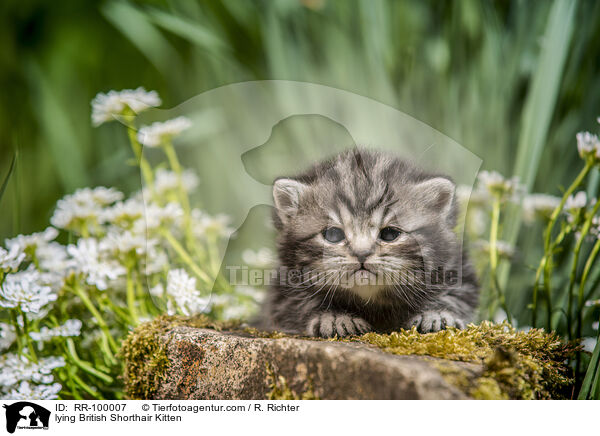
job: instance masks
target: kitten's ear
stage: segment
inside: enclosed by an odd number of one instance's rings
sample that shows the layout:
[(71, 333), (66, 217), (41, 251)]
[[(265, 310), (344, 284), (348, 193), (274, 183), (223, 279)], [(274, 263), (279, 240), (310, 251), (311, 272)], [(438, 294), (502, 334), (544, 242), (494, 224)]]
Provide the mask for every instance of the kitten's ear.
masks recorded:
[(273, 187), (273, 194), (274, 202), (278, 217), (285, 223), (288, 219), (296, 213), (298, 209), (299, 201), (301, 194), (307, 187), (307, 185), (292, 179), (284, 179), (286, 178), (276, 180)]
[(443, 177), (436, 177), (417, 184), (417, 189), (421, 199), (423, 206), (429, 210), (441, 215), (445, 218), (448, 217), (453, 208), (453, 203), (455, 192), (455, 184), (450, 180)]

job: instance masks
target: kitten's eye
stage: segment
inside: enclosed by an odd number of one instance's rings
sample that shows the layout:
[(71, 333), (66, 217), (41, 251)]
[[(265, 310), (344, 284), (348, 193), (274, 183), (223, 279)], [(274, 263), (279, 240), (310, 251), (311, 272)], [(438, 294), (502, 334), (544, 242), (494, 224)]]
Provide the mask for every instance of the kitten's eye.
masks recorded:
[(401, 231), (395, 228), (391, 227), (385, 227), (380, 231), (379, 235), (379, 239), (380, 239), (386, 242), (391, 242), (398, 238), (399, 234), (400, 236)]
[(341, 228), (335, 227), (330, 227), (323, 230), (322, 234), (323, 236), (327, 241), (332, 243), (336, 243), (340, 242), (345, 239), (345, 235), (343, 230)]

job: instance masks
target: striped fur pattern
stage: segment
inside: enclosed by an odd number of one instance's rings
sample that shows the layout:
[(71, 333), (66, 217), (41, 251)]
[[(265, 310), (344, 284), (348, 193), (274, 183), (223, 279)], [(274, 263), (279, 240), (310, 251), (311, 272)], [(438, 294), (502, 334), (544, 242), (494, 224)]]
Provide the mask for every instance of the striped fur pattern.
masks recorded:
[(410, 163), (380, 152), (355, 149), (318, 164), (296, 177), (276, 179), (273, 191), (275, 204), (274, 221), (278, 234), (279, 277), (271, 284), (262, 317), (262, 328), (320, 337), (345, 336), (374, 331), (383, 332), (416, 326), (422, 332), (436, 331), (449, 326), (461, 328), (471, 320), (478, 297), (478, 286), (474, 272), (455, 235), (456, 207), (454, 199), (454, 183), (447, 177), (426, 173)]

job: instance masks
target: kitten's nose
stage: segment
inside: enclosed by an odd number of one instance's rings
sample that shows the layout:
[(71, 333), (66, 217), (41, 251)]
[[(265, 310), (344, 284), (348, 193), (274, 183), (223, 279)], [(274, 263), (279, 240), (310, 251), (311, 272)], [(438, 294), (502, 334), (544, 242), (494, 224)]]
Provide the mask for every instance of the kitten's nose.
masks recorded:
[(364, 263), (366, 260), (372, 253), (371, 251), (356, 251), (352, 253), (354, 254), (354, 255), (361, 264), (365, 264)]

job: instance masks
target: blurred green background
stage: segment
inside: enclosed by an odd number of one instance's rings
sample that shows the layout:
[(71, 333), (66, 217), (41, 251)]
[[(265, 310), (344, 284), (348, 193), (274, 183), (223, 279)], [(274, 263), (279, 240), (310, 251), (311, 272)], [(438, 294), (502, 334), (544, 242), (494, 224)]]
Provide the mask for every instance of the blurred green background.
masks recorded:
[[(202, 92), (229, 83), (260, 79), (286, 79), (319, 83), (364, 95), (400, 109), (444, 133), (484, 159), (484, 168), (520, 175), (534, 191), (555, 193), (578, 171), (580, 162), (575, 149), (575, 132), (584, 129), (596, 131), (596, 118), (600, 113), (600, 2), (590, 1), (426, 1), (238, 0), (194, 2), (189, 0), (147, 1), (4, 0), (0, 5), (0, 112), (0, 182), (6, 177), (14, 153), (19, 154), (0, 206), (0, 238), (45, 228), (57, 199), (81, 186), (112, 185), (127, 191), (139, 188), (139, 174), (125, 163), (131, 154), (120, 124), (111, 123), (94, 130), (90, 124), (90, 101), (97, 92), (141, 86), (159, 91), (166, 109)], [(508, 240), (516, 230), (507, 227)]]

